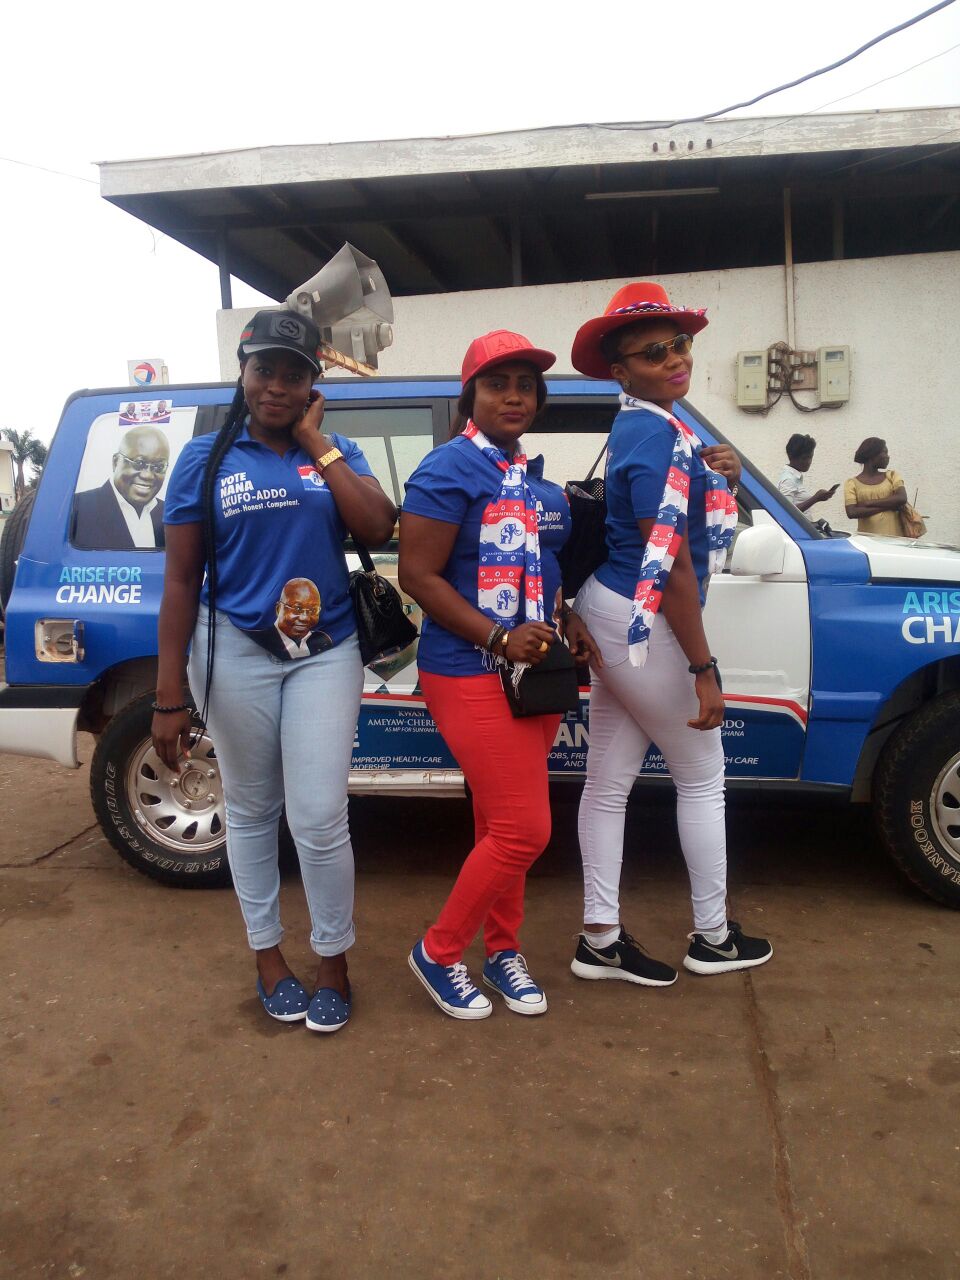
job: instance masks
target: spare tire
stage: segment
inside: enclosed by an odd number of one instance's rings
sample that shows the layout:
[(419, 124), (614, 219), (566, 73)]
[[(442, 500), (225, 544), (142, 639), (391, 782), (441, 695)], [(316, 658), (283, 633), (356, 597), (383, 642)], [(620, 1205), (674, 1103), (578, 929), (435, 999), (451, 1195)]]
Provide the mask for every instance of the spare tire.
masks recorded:
[(0, 540), (0, 609), (6, 609), (14, 583), (17, 560), (22, 549), (36, 495), (36, 488), (26, 492), (5, 522)]

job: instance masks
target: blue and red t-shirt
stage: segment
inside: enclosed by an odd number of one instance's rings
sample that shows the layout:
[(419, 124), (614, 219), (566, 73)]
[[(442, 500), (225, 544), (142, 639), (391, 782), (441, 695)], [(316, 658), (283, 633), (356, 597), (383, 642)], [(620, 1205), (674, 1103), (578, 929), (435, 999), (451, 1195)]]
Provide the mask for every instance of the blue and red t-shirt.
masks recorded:
[[(622, 596), (633, 599), (640, 572), (645, 543), (636, 521), (657, 516), (662, 498), (677, 433), (664, 418), (648, 410), (621, 410), (614, 421), (609, 438), (605, 479), (607, 560), (594, 574), (604, 586)], [(701, 605), (705, 599), (704, 584), (708, 576), (709, 552), (706, 522), (706, 468), (695, 451), (691, 461), (687, 533), (693, 566), (700, 588)]]
[[(458, 436), (429, 453), (406, 483), (403, 512), (459, 526), (454, 546), (443, 572), (444, 578), (471, 604), (477, 605), (479, 544), (482, 515), (486, 507), (498, 497), (505, 474), (466, 438)], [(555, 611), (561, 578), (557, 555), (569, 535), (571, 522), (568, 503), (561, 487), (543, 479), (543, 457), (528, 459), (526, 477), (537, 503), (545, 618), (549, 620)], [(454, 676), (485, 675), (484, 655), (474, 644), (425, 617), (418, 649), (418, 666), (428, 673)]]
[[(236, 626), (282, 657), (299, 657), (339, 643), (356, 631), (355, 615), (348, 591), (348, 570), (342, 544), (347, 532), (331, 492), (304, 450), (293, 446), (282, 456), (249, 437), (246, 425), (218, 467), (213, 500), (218, 572), (216, 607)], [(203, 475), (216, 433), (191, 439), (182, 451), (170, 479), (165, 502), (164, 523), (170, 525), (202, 522)], [(371, 468), (356, 443), (334, 433), (330, 438), (355, 474), (372, 475)], [(200, 601), (209, 604), (208, 585), (204, 582)], [(304, 633), (305, 619), (311, 624), (310, 634)], [(289, 618), (286, 630), (280, 625)]]

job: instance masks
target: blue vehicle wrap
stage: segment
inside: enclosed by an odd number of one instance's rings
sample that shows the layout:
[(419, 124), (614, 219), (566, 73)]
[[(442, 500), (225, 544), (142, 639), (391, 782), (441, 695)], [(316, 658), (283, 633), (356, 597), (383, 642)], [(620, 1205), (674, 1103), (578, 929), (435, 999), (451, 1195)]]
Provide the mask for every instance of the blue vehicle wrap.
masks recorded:
[[(924, 707), (955, 695), (960, 685), (960, 553), (950, 548), (920, 547), (894, 539), (833, 536), (813, 525), (757, 471), (745, 464), (739, 488), (744, 516), (727, 570), (710, 584), (706, 626), (724, 671), (726, 716), (722, 730), (728, 779), (737, 784), (830, 789), (870, 797), (874, 767), (893, 752), (887, 740)], [(65, 406), (18, 556), (14, 587), (6, 611), (6, 680), (0, 692), (0, 748), (70, 760), (67, 748), (43, 749), (43, 732), (18, 736), (13, 711), (23, 718), (32, 707), (63, 709), (56, 733), (72, 733), (78, 723), (101, 731), (120, 707), (110, 687), (119, 672), (131, 673), (124, 691), (132, 697), (150, 688), (163, 577), (162, 549), (86, 550), (71, 542), (71, 520), (95, 433), (116, 441), (126, 401), (147, 416), (159, 405), (172, 436), (217, 429), (235, 388), (220, 384), (77, 393)], [(459, 771), (419, 695), (414, 650), (369, 669), (354, 746), (352, 787), (359, 791), (444, 793), (463, 789)], [(400, 497), (404, 478), (427, 449), (445, 437), (460, 384), (454, 379), (332, 380), (322, 384), (330, 418), (345, 415), (336, 428), (381, 459), (381, 481)], [(547, 380), (560, 431), (575, 430), (578, 413), (595, 433), (600, 410), (608, 426), (616, 410), (616, 386), (570, 377)], [(550, 774), (558, 781), (582, 778), (589, 744), (589, 690), (584, 688), (579, 711), (563, 718), (550, 758)], [(948, 750), (929, 797), (909, 802), (934, 807), (934, 791), (943, 801), (937, 857), (957, 857), (940, 878), (960, 886), (960, 826), (950, 826), (951, 756)], [(41, 643), (44, 622), (74, 627), (73, 642), (61, 641), (62, 655)], [(691, 406), (678, 410), (707, 445), (722, 439)], [(652, 744), (642, 774), (649, 779), (666, 776), (665, 762)], [(920, 827), (926, 840), (931, 819), (923, 807)], [(956, 791), (960, 798), (960, 739)], [(395, 548), (380, 560), (395, 563)]]

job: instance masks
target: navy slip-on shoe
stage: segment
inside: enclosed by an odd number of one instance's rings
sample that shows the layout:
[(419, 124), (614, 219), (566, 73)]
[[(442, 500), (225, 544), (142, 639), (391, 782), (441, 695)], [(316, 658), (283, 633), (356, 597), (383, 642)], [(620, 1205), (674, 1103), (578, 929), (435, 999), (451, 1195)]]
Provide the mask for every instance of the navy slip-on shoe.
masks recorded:
[(335, 1032), (346, 1024), (352, 1011), (352, 991), (348, 983), (348, 994), (346, 1000), (335, 988), (321, 988), (316, 991), (309, 1003), (309, 1009), (306, 1015), (306, 1025), (309, 1030), (320, 1032)]
[(268, 996), (259, 976), (256, 987), (258, 996), (266, 1012), (274, 1019), (286, 1022), (303, 1021), (307, 1016), (310, 999), (301, 982), (293, 976), (279, 980), (272, 995)]

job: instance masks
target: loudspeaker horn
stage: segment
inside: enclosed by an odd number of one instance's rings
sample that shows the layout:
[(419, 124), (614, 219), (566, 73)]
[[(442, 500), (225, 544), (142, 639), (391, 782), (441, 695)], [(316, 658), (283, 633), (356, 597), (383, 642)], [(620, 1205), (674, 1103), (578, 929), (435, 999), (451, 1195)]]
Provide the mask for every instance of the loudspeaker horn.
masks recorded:
[(393, 343), (393, 303), (384, 276), (377, 263), (347, 242), (322, 269), (290, 293), (285, 301), (288, 308), (311, 318), (320, 330), (325, 364), (340, 367), (368, 377), (376, 373), (379, 353)]

